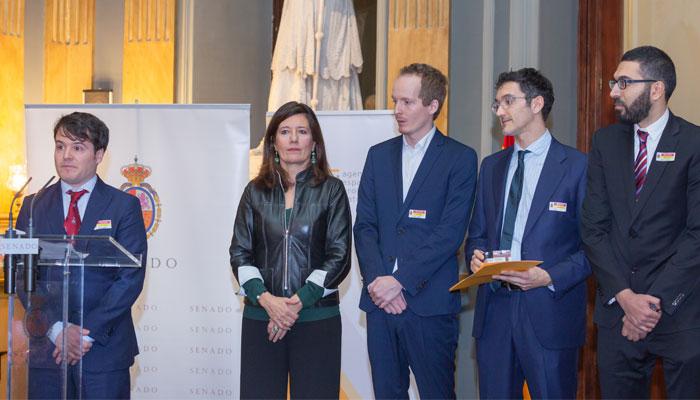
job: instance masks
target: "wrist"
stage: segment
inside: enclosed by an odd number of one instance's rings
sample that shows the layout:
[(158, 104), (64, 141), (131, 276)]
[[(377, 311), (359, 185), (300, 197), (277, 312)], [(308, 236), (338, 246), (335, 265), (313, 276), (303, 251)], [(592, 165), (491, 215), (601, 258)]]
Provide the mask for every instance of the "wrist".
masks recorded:
[(622, 290), (615, 295), (616, 300), (621, 306), (626, 303), (627, 299), (629, 299), (630, 296), (634, 294), (631, 289), (627, 288)]
[(268, 303), (272, 296), (268, 291), (264, 291), (256, 297), (257, 300), (259, 305), (261, 305), (264, 309), (268, 304)]

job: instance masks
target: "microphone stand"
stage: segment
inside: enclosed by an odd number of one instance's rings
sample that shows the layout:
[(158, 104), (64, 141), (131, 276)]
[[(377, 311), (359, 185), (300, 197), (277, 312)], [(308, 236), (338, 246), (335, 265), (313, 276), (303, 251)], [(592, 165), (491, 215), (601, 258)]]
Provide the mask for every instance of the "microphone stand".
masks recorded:
[[(25, 292), (30, 293), (34, 292), (36, 288), (36, 282), (35, 265), (36, 265), (38, 256), (34, 254), (26, 254), (24, 260), (25, 267), (24, 270), (24, 278)], [(55, 176), (52, 176), (33, 197), (30, 204), (28, 225), (27, 230), (27, 238), (30, 239), (34, 237), (34, 232), (33, 213), (35, 201), (41, 196), (48, 185), (54, 180)]]
[[(19, 257), (12, 254), (8, 254), (4, 256), (3, 270), (5, 279), (4, 282), (4, 292), (7, 294), (16, 294), (15, 273), (15, 265), (16, 261)], [(16, 201), (32, 179), (30, 176), (23, 186), (15, 193), (10, 206), (8, 222), (8, 227), (5, 233), (5, 238), (10, 239), (15, 238), (15, 234), (13, 216), (13, 210), (15, 202)]]

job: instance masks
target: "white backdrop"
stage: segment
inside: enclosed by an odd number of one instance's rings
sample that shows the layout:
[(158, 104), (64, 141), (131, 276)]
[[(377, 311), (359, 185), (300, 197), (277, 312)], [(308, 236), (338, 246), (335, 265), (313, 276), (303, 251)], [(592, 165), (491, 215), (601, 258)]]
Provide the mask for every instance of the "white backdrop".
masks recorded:
[[(158, 195), (161, 205), (161, 217), (158, 228), (149, 239), (148, 267), (144, 291), (134, 307), (134, 313), (140, 352), (132, 371), (132, 397), (145, 399), (180, 398), (222, 399), (237, 398), (239, 393), (241, 299), (232, 294), (238, 289), (231, 274), (228, 253), (234, 217), (242, 191), (248, 180), (249, 121), (250, 109), (247, 105), (175, 105), (49, 106), (27, 106), (26, 115), (28, 172), (34, 179), (30, 190), (35, 192), (54, 172), (52, 127), (60, 116), (76, 110), (94, 113), (110, 127), (110, 145), (98, 172), (107, 183), (117, 187), (128, 181), (119, 171), (137, 156), (139, 163), (151, 168), (152, 173), (145, 181)], [(349, 196), (354, 219), (360, 177), (368, 147), (397, 135), (392, 111), (360, 111), (356, 112), (318, 112), (333, 173), (344, 181)], [(353, 252), (351, 273), (341, 286), (341, 311), (343, 326), (341, 396), (365, 399), (373, 397), (369, 364), (366, 347), (366, 326), (364, 313), (358, 309), (361, 284), (357, 259)]]

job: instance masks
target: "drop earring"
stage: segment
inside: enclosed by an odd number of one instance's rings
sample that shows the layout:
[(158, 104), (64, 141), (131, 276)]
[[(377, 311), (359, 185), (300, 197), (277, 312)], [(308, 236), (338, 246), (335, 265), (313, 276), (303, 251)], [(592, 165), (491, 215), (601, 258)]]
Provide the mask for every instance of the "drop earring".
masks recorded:
[(311, 162), (311, 164), (314, 165), (317, 163), (317, 155), (316, 148), (314, 147), (311, 153), (311, 158), (310, 156)]
[(279, 153), (275, 150), (277, 149), (273, 149), (274, 153), (274, 157), (273, 159), (276, 164), (280, 164), (280, 162)]

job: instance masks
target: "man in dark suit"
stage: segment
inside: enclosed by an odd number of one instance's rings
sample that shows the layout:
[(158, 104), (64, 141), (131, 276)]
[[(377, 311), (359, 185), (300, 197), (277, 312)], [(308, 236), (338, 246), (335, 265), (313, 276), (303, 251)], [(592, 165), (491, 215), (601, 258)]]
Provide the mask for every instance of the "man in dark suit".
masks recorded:
[[(138, 348), (131, 313), (131, 307), (141, 292), (144, 281), (147, 244), (144, 224), (139, 201), (134, 197), (104, 183), (96, 174), (97, 165), (102, 161), (109, 140), (109, 130), (103, 122), (91, 114), (75, 112), (61, 118), (54, 127), (54, 155), (55, 165), (60, 181), (46, 189), (35, 201), (33, 216), (35, 234), (102, 235), (111, 236), (132, 254), (142, 256), (142, 268), (84, 268), (83, 330), (75, 319), (75, 310), (71, 310), (71, 321), (64, 331), (63, 322), (52, 320), (45, 339), (33, 338), (30, 350), (29, 398), (61, 398), (60, 372), (57, 365), (65, 357), (70, 365), (68, 391), (68, 398), (78, 397), (78, 362), (82, 357), (82, 398), (130, 398), (130, 382), (129, 369), (138, 353)], [(61, 282), (59, 268), (39, 267), (37, 296), (46, 295), (51, 292), (51, 282)], [(17, 229), (27, 230), (31, 196), (24, 202), (17, 221)], [(66, 348), (62, 348), (62, 335), (66, 335)]]
[(641, 398), (649, 396), (650, 378), (657, 358), (662, 358), (668, 398), (700, 398), (700, 277), (700, 137), (700, 128), (671, 113), (666, 105), (676, 86), (675, 66), (667, 54), (653, 46), (643, 46), (625, 52), (610, 83), (615, 109), (621, 123), (606, 127), (595, 133), (589, 158), (587, 194), (582, 213), (582, 238), (598, 284), (594, 319), (598, 327), (598, 363), (601, 391), (604, 398)]
[(369, 150), (361, 179), (354, 232), (358, 259), (363, 280), (360, 308), (367, 313), (367, 338), (375, 398), (408, 398), (409, 368), (413, 372), (421, 398), (454, 398), (455, 354), (458, 336), (457, 314), (460, 308), (460, 295), (447, 290), (458, 280), (457, 252), (463, 239), (473, 203), (477, 165), (475, 151), (437, 131), (433, 121), (437, 117), (445, 99), (447, 80), (440, 71), (426, 64), (413, 64), (403, 68), (395, 82), (392, 93), (400, 136), (374, 146)]
[(555, 100), (551, 82), (534, 68), (501, 73), (495, 86), (497, 91), (492, 110), (499, 118), (504, 134), (515, 136), (515, 145), (485, 158), (482, 162), (475, 206), (469, 230), (466, 252), (471, 271), (476, 272), (481, 268), (487, 251), (510, 251), (510, 260), (542, 260), (542, 264), (525, 271), (505, 271), (492, 282), (480, 285), (477, 296), (473, 332), (476, 341), (480, 398), (521, 398), (525, 379), (533, 398), (575, 398), (577, 385), (577, 357), (585, 337), (586, 278), (590, 275), (590, 268), (581, 247), (578, 224), (585, 188), (586, 155), (556, 141), (544, 124)]

